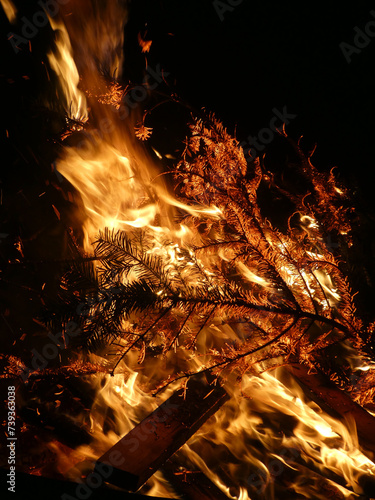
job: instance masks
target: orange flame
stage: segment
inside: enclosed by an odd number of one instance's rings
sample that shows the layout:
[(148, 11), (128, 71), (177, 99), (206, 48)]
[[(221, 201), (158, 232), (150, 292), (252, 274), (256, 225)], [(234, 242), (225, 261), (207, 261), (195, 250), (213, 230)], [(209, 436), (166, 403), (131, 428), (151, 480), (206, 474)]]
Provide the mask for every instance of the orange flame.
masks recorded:
[(14, 23), (16, 21), (17, 15), (17, 9), (14, 4), (11, 0), (1, 0), (1, 4), (6, 15), (10, 23)]

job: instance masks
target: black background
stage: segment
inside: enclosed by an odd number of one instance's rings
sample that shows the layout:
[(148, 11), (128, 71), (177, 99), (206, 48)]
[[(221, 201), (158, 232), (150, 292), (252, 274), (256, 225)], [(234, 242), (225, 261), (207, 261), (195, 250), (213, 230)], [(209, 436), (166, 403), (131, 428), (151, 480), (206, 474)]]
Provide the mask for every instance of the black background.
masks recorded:
[(326, 4), (323, 8), (312, 3), (306, 4), (243, 1), (237, 6), (218, 15), (219, 3), (204, 0), (174, 1), (133, 1), (127, 33), (129, 43), (125, 47), (127, 69), (134, 68), (135, 48), (131, 45), (137, 31), (147, 31), (146, 38), (154, 40), (148, 60), (151, 65), (158, 63), (175, 79), (177, 92), (190, 103), (197, 107), (203, 106), (216, 114), (241, 141), (268, 126), (274, 107), (281, 110), (285, 105), (289, 112), (297, 115), (286, 131), (296, 138), (302, 135), (310, 142), (316, 142), (318, 147), (314, 157), (315, 164), (322, 169), (338, 166), (339, 171), (353, 184), (358, 183), (370, 198), (375, 157), (373, 148), (375, 103), (374, 90), (375, 73), (374, 68), (375, 42), (371, 38), (367, 46), (352, 55), (350, 65), (339, 48), (342, 42), (353, 44), (355, 25), (362, 30), (373, 17), (370, 13), (371, 7), (365, 7), (363, 3), (350, 5)]

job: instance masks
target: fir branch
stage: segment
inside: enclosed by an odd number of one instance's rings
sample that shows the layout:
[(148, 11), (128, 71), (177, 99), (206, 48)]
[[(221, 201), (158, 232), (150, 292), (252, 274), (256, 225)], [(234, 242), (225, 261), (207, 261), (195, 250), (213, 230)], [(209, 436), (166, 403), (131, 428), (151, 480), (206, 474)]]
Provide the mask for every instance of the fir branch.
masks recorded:
[[(295, 156), (292, 166), (308, 187), (314, 206), (308, 203), (306, 192), (299, 194), (266, 170), (259, 160), (248, 164), (238, 143), (214, 116), (203, 114), (191, 124), (191, 136), (187, 139), (181, 160), (172, 171), (177, 198), (194, 208), (216, 207), (218, 211), (214, 217), (207, 210), (183, 217), (182, 221), (190, 230), (192, 237), (181, 243), (158, 236), (151, 229), (116, 231), (106, 228), (100, 232), (95, 244), (95, 264), (87, 262), (71, 269), (64, 278), (64, 314), (55, 316), (66, 321), (73, 319), (81, 326), (80, 341), (85, 348), (92, 350), (106, 344), (121, 345), (123, 349), (113, 366), (112, 374), (131, 350), (140, 349), (147, 357), (147, 348), (160, 340), (163, 355), (173, 348), (204, 349), (199, 353), (203, 358), (209, 354), (196, 340), (204, 329), (211, 336), (211, 324), (224, 324), (233, 326), (234, 343), (213, 339), (213, 356), (219, 356), (217, 363), (203, 364), (199, 372), (237, 369), (241, 372), (259, 362), (258, 351), (270, 359), (281, 356), (285, 359), (297, 352), (300, 361), (311, 361), (318, 351), (346, 338), (360, 347), (363, 324), (356, 315), (350, 286), (338, 263), (325, 245), (317, 244), (317, 237), (325, 231), (338, 230), (340, 222), (348, 230), (347, 210), (341, 206), (344, 191), (337, 187), (332, 173), (328, 176), (319, 173), (303, 153), (300, 144), (293, 145)], [(265, 217), (258, 199), (260, 186), (272, 188), (293, 202), (293, 215), (308, 216), (314, 220), (314, 229), (301, 231), (292, 226), (291, 215), (286, 213), (283, 232)], [(323, 280), (326, 276), (335, 284), (339, 298), (333, 311)], [(69, 308), (84, 305), (88, 312), (85, 316), (69, 312)], [(239, 336), (234, 330), (243, 323), (243, 337)], [(192, 371), (179, 378), (193, 376)]]

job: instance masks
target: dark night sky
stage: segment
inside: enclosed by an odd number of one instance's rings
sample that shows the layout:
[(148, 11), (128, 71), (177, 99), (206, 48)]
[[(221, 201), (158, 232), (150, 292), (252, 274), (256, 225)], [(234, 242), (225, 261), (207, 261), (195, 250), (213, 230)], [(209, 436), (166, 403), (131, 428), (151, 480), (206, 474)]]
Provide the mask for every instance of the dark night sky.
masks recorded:
[[(159, 65), (170, 74), (168, 80), (176, 91), (194, 107), (204, 106), (215, 113), (231, 131), (237, 130), (237, 139), (244, 140), (269, 124), (273, 108), (282, 109), (285, 105), (289, 112), (298, 115), (286, 130), (295, 138), (302, 134), (307, 140), (319, 144), (314, 163), (322, 168), (329, 168), (335, 165), (347, 176), (357, 178), (368, 194), (370, 184), (367, 180), (375, 165), (375, 156), (373, 148), (375, 99), (374, 85), (375, 40), (370, 39), (366, 47), (353, 55), (349, 65), (338, 45), (342, 42), (353, 43), (355, 25), (363, 29), (369, 21), (375, 18), (362, 3), (345, 7), (327, 4), (323, 10), (312, 4), (302, 4), (243, 1), (220, 16), (217, 11), (219, 4), (209, 0), (138, 0), (132, 2), (129, 22), (126, 28), (125, 67), (128, 77), (137, 79), (137, 70), (144, 66), (144, 58), (137, 44), (137, 32), (147, 30), (146, 37), (154, 41), (147, 61), (152, 67)], [(16, 86), (5, 83), (2, 76), (3, 117), (9, 117), (5, 110), (23, 95), (40, 93), (40, 54), (45, 54), (48, 28), (43, 28), (32, 41), (33, 51), (32, 60), (25, 54), (15, 54), (6, 39), (10, 27), (1, 12), (2, 30), (1, 50), (3, 55), (1, 74), (16, 80)], [(25, 2), (15, 1), (23, 14), (40, 8), (35, 1)], [(16, 87), (22, 74), (30, 74), (31, 80)], [(24, 106), (18, 113), (27, 113)]]
[[(367, 7), (362, 4), (339, 6), (327, 4), (323, 10), (310, 3), (297, 6), (289, 2), (275, 3), (267, 2), (261, 3), (244, 0), (223, 14), (222, 21), (216, 10), (214, 2), (203, 0), (176, 1), (168, 0), (142, 1), (133, 4), (127, 32), (131, 38), (137, 29), (143, 29), (146, 22), (148, 29), (147, 37), (154, 40), (149, 58), (150, 65), (158, 63), (175, 78), (177, 91), (188, 101), (198, 107), (203, 106), (217, 114), (232, 132), (237, 125), (237, 136), (242, 142), (250, 134), (255, 135), (268, 124), (274, 107), (281, 109), (285, 106), (289, 112), (297, 115), (286, 131), (295, 137), (302, 135), (308, 140), (319, 144), (314, 161), (318, 167), (329, 168), (335, 165), (352, 181), (355, 177), (369, 195), (370, 179), (375, 163), (375, 154), (373, 149), (375, 100), (374, 84), (375, 40), (369, 39), (367, 46), (352, 55), (350, 65), (346, 60), (339, 45), (342, 41), (353, 45), (355, 25), (363, 29), (370, 20), (375, 20)], [(127, 61), (131, 66), (132, 58), (129, 54)]]

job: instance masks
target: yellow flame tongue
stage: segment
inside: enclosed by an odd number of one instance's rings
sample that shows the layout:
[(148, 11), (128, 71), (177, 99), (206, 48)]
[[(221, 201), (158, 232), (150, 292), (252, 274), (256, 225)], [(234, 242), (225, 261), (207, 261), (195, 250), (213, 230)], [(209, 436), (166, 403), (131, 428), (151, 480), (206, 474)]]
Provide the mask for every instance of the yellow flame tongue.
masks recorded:
[(64, 24), (54, 20), (48, 15), (51, 26), (59, 37), (56, 42), (55, 50), (48, 54), (48, 59), (51, 67), (59, 78), (59, 82), (61, 86), (62, 96), (64, 100), (64, 106), (70, 119), (80, 121), (86, 121), (88, 117), (87, 112), (86, 99), (84, 95), (78, 88), (79, 80), (79, 74), (73, 57), (72, 50), (68, 33)]
[[(100, 142), (92, 148), (67, 148), (64, 157), (58, 164), (58, 170), (76, 187), (82, 198), (86, 211), (87, 218), (85, 225), (87, 239), (86, 244), (86, 250), (92, 251), (89, 240), (95, 236), (99, 229), (106, 227), (113, 229), (129, 229), (129, 227), (142, 227), (152, 224), (158, 211), (158, 206), (150, 201), (148, 189), (150, 189), (150, 180), (146, 178), (143, 183), (141, 174), (135, 171), (128, 158), (113, 146), (106, 143)], [(146, 204), (142, 207), (139, 206), (144, 199)]]
[(0, 0), (4, 11), (9, 21), (9, 22), (13, 23), (16, 21), (17, 15), (17, 10), (14, 4), (11, 0)]

